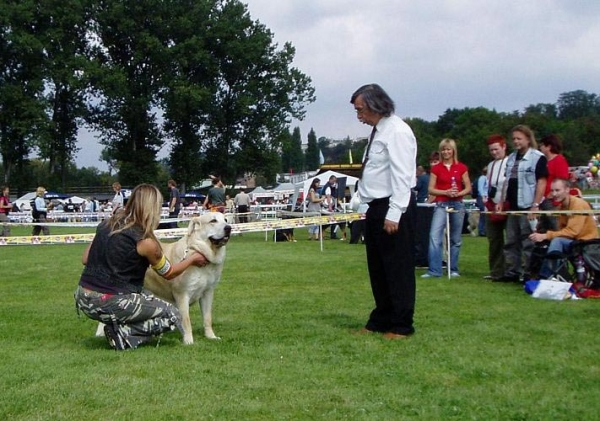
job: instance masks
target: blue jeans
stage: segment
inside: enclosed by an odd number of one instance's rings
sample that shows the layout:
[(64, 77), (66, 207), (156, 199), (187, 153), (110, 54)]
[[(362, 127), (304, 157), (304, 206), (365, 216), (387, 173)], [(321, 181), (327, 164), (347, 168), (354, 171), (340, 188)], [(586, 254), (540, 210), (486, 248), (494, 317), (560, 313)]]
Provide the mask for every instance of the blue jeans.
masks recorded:
[(483, 200), (481, 196), (477, 196), (476, 201), (476, 205), (480, 213), (478, 224), (478, 235), (481, 236), (486, 236), (486, 217), (487, 216), (482, 213), (486, 210)]
[(465, 211), (464, 204), (459, 201), (450, 201), (437, 204), (434, 210), (431, 224), (428, 257), (429, 267), (428, 274), (438, 277), (442, 276), (443, 242), (446, 226), (446, 208), (453, 208), (455, 212), (449, 213), (450, 231), (450, 271), (458, 273), (458, 263), (461, 244), (462, 246), (462, 231)]
[[(547, 255), (552, 254), (556, 254), (561, 253), (568, 254), (571, 249), (571, 245), (574, 240), (570, 238), (560, 237), (556, 237), (551, 240), (547, 250)], [(555, 259), (551, 259), (545, 258), (540, 269), (540, 274), (539, 272), (540, 279), (547, 279), (551, 277), (553, 272), (556, 268), (552, 266), (556, 261)]]

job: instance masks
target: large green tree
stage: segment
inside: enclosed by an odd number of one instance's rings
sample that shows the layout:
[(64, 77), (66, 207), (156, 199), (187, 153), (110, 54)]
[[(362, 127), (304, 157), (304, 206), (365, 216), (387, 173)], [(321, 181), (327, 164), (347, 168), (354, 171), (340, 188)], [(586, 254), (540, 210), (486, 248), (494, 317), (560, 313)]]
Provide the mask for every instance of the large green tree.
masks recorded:
[(578, 90), (560, 94), (557, 102), (558, 114), (559, 118), (572, 120), (596, 114), (596, 115), (600, 114), (600, 99), (596, 94), (587, 92), (582, 90)]
[(319, 151), (316, 133), (312, 127), (307, 138), (307, 147), (305, 153), (305, 169), (309, 171), (315, 170), (319, 168)]
[(295, 127), (291, 135), (290, 144), (288, 149), (289, 163), (289, 167), (292, 171), (297, 172), (301, 172), (304, 168), (304, 156), (302, 152), (302, 141), (301, 132), (299, 127)]
[(276, 140), (281, 146), (281, 172), (286, 173), (290, 172), (291, 168), (293, 171), (293, 158), (292, 135), (287, 128), (281, 131)]
[(40, 157), (49, 159), (51, 177), (58, 176), (58, 182), (64, 189), (67, 184), (67, 175), (75, 154), (78, 150), (77, 143), (79, 123), (86, 114), (85, 82), (84, 77), (87, 66), (87, 57), (88, 43), (86, 38), (89, 28), (91, 8), (88, 0), (42, 0), (40, 11), (46, 30), (41, 33), (44, 50), (44, 72), (47, 112), (50, 121), (44, 135), (38, 138), (38, 144)]
[(168, 46), (169, 62), (169, 70), (162, 75), (163, 87), (160, 95), (164, 112), (164, 131), (171, 142), (171, 150), (169, 159), (171, 176), (177, 180), (183, 188), (196, 183), (205, 177), (207, 173), (203, 150), (204, 126), (208, 123), (207, 112), (212, 106), (212, 95), (215, 90), (217, 70), (206, 44), (207, 39), (210, 35), (211, 21), (216, 8), (214, 2), (205, 0), (181, 0), (172, 4), (172, 24), (169, 33), (170, 42)]
[(504, 133), (509, 129), (503, 125), (504, 114), (481, 107), (475, 108), (467, 108), (460, 110), (454, 109), (445, 111), (447, 112), (439, 119), (445, 123), (438, 127), (446, 127), (445, 131), (441, 133), (441, 138), (451, 138), (456, 140), (458, 149), (458, 156), (461, 161), (468, 164), (472, 178), (480, 174), (482, 169), (490, 160), (489, 154), (487, 148), (486, 140), (489, 135), (497, 132)]
[(159, 0), (105, 0), (95, 3), (94, 17), (96, 41), (92, 51), (93, 68), (88, 71), (94, 88), (95, 100), (89, 122), (100, 134), (101, 141), (119, 162), (119, 177), (122, 184), (131, 185), (154, 180), (158, 174), (157, 153), (164, 143), (157, 116), (158, 96), (161, 86), (161, 77), (167, 68), (168, 57), (167, 52), (170, 9), (171, 2)]
[(37, 2), (32, 0), (5, 1), (0, 3), (0, 148), (2, 157), (4, 174), (3, 175), (4, 183), (10, 183), (16, 193), (21, 193), (30, 182), (30, 173), (28, 169), (28, 157), (35, 145), (35, 140), (47, 125), (47, 117), (44, 112), (43, 90), (44, 86), (44, 48), (40, 34), (45, 28), (41, 19)]
[(273, 35), (262, 23), (252, 20), (244, 4), (236, 0), (216, 1), (218, 13), (214, 15), (207, 46), (214, 58), (218, 73), (211, 99), (211, 107), (207, 111), (207, 120), (204, 130), (204, 146), (206, 157), (206, 170), (220, 173), (226, 177), (239, 176), (245, 173), (262, 173), (265, 169), (273, 175), (278, 170), (281, 145), (276, 142), (279, 134), (287, 128), (292, 118), (303, 119), (305, 105), (315, 100), (310, 78), (291, 65), (296, 51), (291, 44), (285, 43), (281, 49), (273, 42)]

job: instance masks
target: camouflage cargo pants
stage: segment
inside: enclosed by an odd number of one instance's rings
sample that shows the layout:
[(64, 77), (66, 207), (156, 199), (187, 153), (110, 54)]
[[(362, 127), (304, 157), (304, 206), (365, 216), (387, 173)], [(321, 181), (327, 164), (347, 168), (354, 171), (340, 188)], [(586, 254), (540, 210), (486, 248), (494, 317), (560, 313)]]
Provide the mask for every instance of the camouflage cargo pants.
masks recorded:
[(140, 293), (125, 294), (117, 295), (103, 294), (78, 287), (74, 296), (77, 309), (85, 314), (90, 318), (108, 324), (112, 324), (113, 328), (119, 332), (131, 348), (135, 348), (143, 343), (149, 342), (153, 337), (158, 336), (164, 332), (173, 330), (177, 328), (183, 335), (183, 330), (179, 310), (173, 305), (157, 297), (145, 290)]

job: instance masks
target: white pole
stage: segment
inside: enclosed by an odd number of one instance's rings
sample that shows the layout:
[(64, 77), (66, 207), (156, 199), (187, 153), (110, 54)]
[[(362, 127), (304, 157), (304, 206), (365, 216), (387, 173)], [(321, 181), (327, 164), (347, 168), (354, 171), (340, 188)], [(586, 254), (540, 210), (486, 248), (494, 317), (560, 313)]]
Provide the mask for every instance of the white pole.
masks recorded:
[(448, 279), (451, 279), (451, 256), (450, 249), (451, 251), (450, 236), (450, 214), (451, 210), (450, 208), (446, 208), (446, 228), (447, 250), (447, 275)]
[(323, 225), (319, 225), (319, 231), (320, 247), (321, 251), (323, 251), (323, 236), (324, 238), (323, 229)]

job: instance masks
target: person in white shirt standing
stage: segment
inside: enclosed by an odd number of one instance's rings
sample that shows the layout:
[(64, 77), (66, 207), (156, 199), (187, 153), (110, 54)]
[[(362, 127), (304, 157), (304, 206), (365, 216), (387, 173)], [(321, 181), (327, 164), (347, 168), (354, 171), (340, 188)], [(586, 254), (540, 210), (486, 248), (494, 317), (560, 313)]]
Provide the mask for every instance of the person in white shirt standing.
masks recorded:
[(124, 203), (122, 191), (121, 193), (121, 186), (119, 182), (115, 182), (112, 186), (115, 193), (115, 194), (112, 200), (112, 215), (114, 215), (118, 210), (118, 209), (122, 208)]
[(248, 214), (251, 201), (250, 196), (246, 193), (244, 189), (241, 189), (238, 193), (234, 198), (234, 204), (237, 208), (238, 217), (240, 223), (244, 223), (248, 222)]
[(361, 201), (369, 204), (366, 216), (365, 238), (368, 268), (375, 307), (361, 333), (380, 332), (387, 339), (402, 339), (414, 333), (413, 319), (416, 295), (414, 244), (416, 217), (416, 198), (412, 190), (416, 184), (416, 165), (417, 143), (412, 130), (403, 120), (394, 114), (394, 102), (378, 84), (369, 84), (361, 87), (352, 95), (351, 100), (359, 121), (373, 128), (363, 159), (363, 167), (358, 189)]
[[(489, 136), (486, 142), (490, 155), (494, 159), (487, 165), (488, 189), (488, 200), (487, 209), (494, 210), (497, 203), (501, 201), (502, 191), (502, 187), (506, 178), (507, 148), (506, 140), (503, 135), (494, 134)], [(483, 278), (495, 281), (502, 278), (505, 269), (504, 246), (504, 242), (506, 226), (506, 216), (493, 216), (488, 214), (486, 217), (486, 233), (488, 240), (488, 262), (490, 273)]]
[[(34, 202), (35, 207), (32, 210), (32, 216), (35, 222), (40, 222), (42, 223), (47, 221), (47, 213), (49, 210), (49, 206), (47, 205), (44, 197), (46, 193), (46, 189), (41, 186), (36, 189), (36, 196)], [(41, 232), (45, 235), (51, 235), (48, 226), (44, 225), (33, 225), (32, 236), (38, 236)]]
[[(489, 187), (487, 175), (487, 166), (482, 168), (482, 174), (478, 177), (477, 182), (477, 186), (476, 205), (480, 213), (478, 223), (477, 235), (481, 237), (486, 237), (486, 221), (485, 216), (482, 212), (486, 211), (485, 203), (488, 199), (488, 193)], [(473, 230), (472, 233), (473, 236)]]

